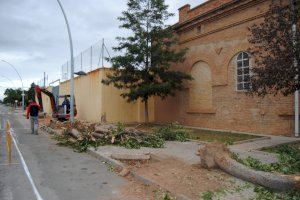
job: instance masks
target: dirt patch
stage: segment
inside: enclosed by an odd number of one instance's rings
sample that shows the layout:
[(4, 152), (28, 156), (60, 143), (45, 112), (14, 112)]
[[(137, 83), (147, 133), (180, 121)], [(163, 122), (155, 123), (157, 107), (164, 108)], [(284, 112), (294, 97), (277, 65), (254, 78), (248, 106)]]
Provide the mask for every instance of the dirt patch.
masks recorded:
[(146, 200), (144, 199), (151, 200), (160, 200), (164, 199), (165, 196), (167, 196), (171, 197), (172, 196), (165, 191), (160, 188), (153, 186), (141, 184), (141, 183), (135, 180), (131, 177), (128, 178), (129, 183), (124, 186), (121, 190), (120, 197), (117, 199), (136, 200)]
[(49, 116), (45, 116), (47, 117), (43, 117), (39, 118), (39, 124), (41, 125), (45, 125), (47, 126), (51, 123), (49, 122), (53, 119)]
[(183, 195), (188, 197), (192, 199), (199, 199), (202, 193), (208, 191), (216, 191), (220, 189), (228, 186), (232, 183), (231, 177), (224, 173), (218, 170), (208, 170), (200, 167), (200, 165), (189, 165), (175, 158), (171, 157), (165, 157), (159, 161), (137, 162), (129, 161), (131, 162), (126, 161), (125, 163), (130, 166), (131, 170), (144, 177), (153, 181), (158, 184), (163, 188), (177, 195)]

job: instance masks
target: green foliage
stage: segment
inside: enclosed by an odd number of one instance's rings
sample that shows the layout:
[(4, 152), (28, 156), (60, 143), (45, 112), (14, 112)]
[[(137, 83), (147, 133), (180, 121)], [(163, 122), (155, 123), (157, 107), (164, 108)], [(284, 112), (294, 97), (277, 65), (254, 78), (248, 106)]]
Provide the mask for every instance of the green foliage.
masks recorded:
[[(292, 95), (295, 91), (300, 89), (300, 85), (298, 79), (295, 79), (295, 75), (299, 74), (300, 54), (300, 42), (293, 42), (293, 37), (296, 41), (300, 41), (300, 35), (298, 31), (296, 32), (296, 37), (293, 36), (292, 26), (293, 22), (297, 25), (297, 31), (300, 27), (300, 13), (299, 15), (300, 5), (299, 0), (284, 1), (272, 0), (272, 2), (269, 10), (266, 14), (263, 22), (250, 27), (251, 36), (250, 36), (249, 41), (251, 45), (250, 52), (255, 61), (255, 65), (252, 68), (252, 75), (251, 79), (252, 85), (251, 90), (252, 94), (263, 96), (269, 94), (274, 94), (281, 93), (284, 95)], [(295, 6), (293, 10), (292, 2), (294, 2)]]
[(249, 157), (245, 159), (241, 159), (235, 154), (233, 154), (233, 158), (237, 160), (239, 162), (254, 169), (270, 172), (275, 171), (280, 172), (286, 174), (292, 174), (299, 173), (300, 171), (300, 150), (290, 144), (285, 144), (287, 145), (283, 145), (276, 147), (272, 147), (271, 151), (278, 154), (278, 163), (265, 164), (254, 158), (250, 157)]
[(178, 123), (173, 123), (165, 126), (154, 128), (154, 133), (159, 137), (167, 141), (187, 141), (189, 131), (181, 125)]
[[(251, 157), (244, 159), (240, 159), (237, 154), (232, 154), (232, 158), (245, 165), (257, 170), (272, 172), (274, 171), (289, 174), (300, 173), (300, 163), (299, 161), (300, 157), (300, 150), (297, 145), (291, 144), (285, 144), (287, 145), (282, 145), (265, 149), (270, 152), (277, 153), (278, 155), (278, 163), (266, 164), (262, 163), (258, 160)], [(292, 190), (285, 192), (277, 192), (260, 186), (256, 186), (254, 190), (256, 193), (254, 200), (293, 200), (300, 199), (300, 191)]]
[[(16, 99), (19, 102), (23, 101), (22, 100), (22, 90), (21, 88), (15, 89), (11, 88), (7, 88), (4, 93), (5, 97), (3, 100), (3, 103), (8, 104), (14, 104)], [(34, 100), (35, 98), (34, 83), (32, 83), (30, 88), (29, 88), (27, 92), (25, 89), (24, 93), (25, 95), (24, 99), (25, 101), (25, 105), (27, 104), (29, 100)]]
[[(164, 145), (164, 140), (156, 135), (149, 134), (129, 135), (125, 135), (125, 127), (122, 123), (118, 123), (116, 128), (111, 130), (111, 134), (116, 138), (116, 142), (115, 144), (122, 146), (123, 146), (126, 148), (133, 148), (137, 149), (141, 147), (147, 147), (158, 148), (162, 148)], [(124, 134), (124, 138), (123, 136)]]
[(161, 148), (164, 147), (165, 141), (164, 139), (155, 135), (148, 135), (148, 138), (147, 136), (143, 142), (142, 140), (142, 146), (147, 147), (157, 148)]
[(255, 200), (296, 200), (300, 199), (300, 192), (296, 190), (290, 190), (286, 192), (276, 192), (260, 186), (256, 186), (254, 190), (256, 192), (256, 196), (252, 199)]
[(165, 194), (163, 198), (163, 200), (172, 200), (172, 198), (167, 194)]
[(213, 198), (213, 192), (209, 191), (205, 192), (204, 192), (201, 197), (203, 200), (212, 200)]
[(3, 103), (8, 104), (14, 104), (16, 99), (19, 102), (23, 101), (22, 100), (22, 91), (19, 87), (18, 89), (7, 88), (4, 93), (5, 96), (3, 100)]
[[(164, 139), (156, 135), (150, 134), (131, 134), (125, 133), (125, 127), (123, 123), (118, 123), (116, 128), (110, 130), (109, 134), (102, 138), (96, 139), (91, 136), (92, 130), (90, 129), (85, 129), (79, 126), (75, 128), (81, 132), (80, 139), (75, 140), (68, 134), (70, 130), (66, 130), (62, 135), (54, 135), (53, 138), (58, 141), (58, 145), (65, 146), (73, 148), (77, 152), (86, 152), (89, 147), (97, 148), (98, 146), (109, 145), (116, 145), (131, 149), (138, 149), (142, 147), (160, 148), (164, 147), (165, 142)], [(76, 121), (74, 125), (76, 127)]]
[(125, 89), (121, 95), (129, 101), (134, 101), (141, 98), (145, 103), (146, 123), (148, 118), (147, 111), (147, 101), (152, 96), (157, 96), (164, 98), (170, 95), (174, 95), (176, 90), (183, 90), (183, 81), (192, 79), (189, 75), (180, 71), (170, 70), (171, 64), (183, 62), (186, 49), (176, 51), (173, 47), (176, 43), (176, 39), (170, 26), (165, 25), (165, 21), (174, 14), (168, 13), (168, 7), (163, 0), (128, 0), (127, 5), (127, 10), (122, 12), (122, 16), (118, 18), (121, 23), (121, 28), (129, 30), (129, 37), (118, 37), (119, 45), (113, 49), (120, 54), (111, 59), (113, 72), (107, 75), (106, 79), (101, 82), (105, 84), (112, 84), (119, 89)]
[(143, 133), (131, 131), (126, 131), (124, 124), (118, 123), (115, 128), (110, 129), (109, 133), (103, 137), (98, 139), (93, 138), (91, 134), (94, 130), (91, 128), (85, 128), (76, 122), (75, 121), (74, 126), (81, 134), (80, 139), (71, 139), (71, 136), (68, 134), (70, 130), (66, 130), (62, 135), (54, 135), (53, 138), (59, 141), (59, 145), (67, 146), (72, 148), (78, 152), (84, 152), (90, 147), (97, 147), (103, 145), (113, 145), (122, 146), (126, 148), (133, 149), (138, 149), (142, 147), (160, 148), (164, 147), (165, 141), (186, 141), (188, 131), (184, 127), (177, 123), (175, 123), (155, 129), (155, 132), (152, 134)]
[(252, 168), (255, 169), (268, 172), (275, 171), (276, 169), (276, 167), (272, 164), (265, 164), (260, 161), (257, 159), (250, 157), (245, 158), (247, 159), (242, 160), (242, 163), (247, 166)]
[(35, 85), (33, 82), (30, 87), (26, 93), (25, 94), (25, 102), (26, 100), (25, 104), (26, 103), (30, 100), (35, 100)]
[(190, 129), (191, 131), (188, 136), (190, 139), (209, 142), (219, 141), (224, 143), (228, 145), (230, 145), (234, 144), (234, 142), (252, 139), (257, 138), (261, 137), (260, 136), (252, 135), (249, 134), (235, 133), (223, 131), (204, 130), (202, 129)]
[(73, 149), (74, 149), (75, 152), (80, 152), (78, 153), (85, 152), (86, 152), (89, 147), (93, 147), (95, 148), (101, 145), (104, 145), (103, 141), (99, 140), (93, 140), (89, 139), (92, 137), (88, 134), (82, 134), (82, 138), (79, 140), (70, 140), (71, 137), (67, 132), (61, 135), (55, 134), (52, 138), (58, 141), (57, 145), (69, 147)]
[(278, 154), (279, 166), (275, 166), (278, 168), (275, 170), (286, 174), (290, 174), (299, 173), (300, 171), (300, 150), (299, 146), (300, 143), (298, 143), (293, 144), (286, 144), (274, 147), (268, 149), (266, 150)]

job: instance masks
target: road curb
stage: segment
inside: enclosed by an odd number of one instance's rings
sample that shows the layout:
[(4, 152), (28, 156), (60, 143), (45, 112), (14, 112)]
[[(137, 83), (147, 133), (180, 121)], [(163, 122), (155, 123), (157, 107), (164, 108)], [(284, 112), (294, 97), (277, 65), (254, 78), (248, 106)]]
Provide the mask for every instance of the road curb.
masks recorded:
[[(162, 189), (167, 192), (168, 192), (178, 200), (191, 200), (191, 199), (181, 194), (176, 194), (173, 192), (161, 186), (155, 182), (150, 179), (147, 178), (136, 173), (137, 172), (130, 171), (130, 175), (138, 181), (146, 185), (150, 185), (156, 187), (158, 187)], [(87, 151), (88, 154), (102, 161), (104, 161), (108, 163), (117, 168), (120, 168), (121, 170), (128, 167), (127, 165), (117, 160), (113, 159), (108, 156), (100, 154), (90, 148)]]

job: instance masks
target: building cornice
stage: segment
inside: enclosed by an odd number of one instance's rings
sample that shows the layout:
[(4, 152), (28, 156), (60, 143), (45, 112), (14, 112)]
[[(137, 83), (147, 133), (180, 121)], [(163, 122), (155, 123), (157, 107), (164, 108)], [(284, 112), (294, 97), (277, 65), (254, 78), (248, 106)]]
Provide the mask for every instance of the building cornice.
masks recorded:
[[(267, 1), (269, 0), (234, 0), (234, 1), (227, 3), (223, 4), (223, 5), (204, 13), (197, 16), (184, 22), (178, 23), (173, 26), (175, 31), (179, 33), (182, 32), (188, 31), (188, 30), (192, 29), (199, 24), (217, 20), (218, 19), (228, 16), (232, 14), (248, 8), (263, 2)], [(191, 9), (192, 10), (196, 8)]]
[(201, 34), (198, 35), (181, 41), (178, 43), (181, 44), (186, 43), (199, 38), (215, 33), (231, 28), (235, 26), (241, 25), (242, 24), (248, 22), (264, 17), (266, 14), (267, 13), (264, 13), (257, 15), (253, 17), (245, 19), (246, 20), (242, 20), (238, 22), (234, 23), (228, 25), (211, 31)]

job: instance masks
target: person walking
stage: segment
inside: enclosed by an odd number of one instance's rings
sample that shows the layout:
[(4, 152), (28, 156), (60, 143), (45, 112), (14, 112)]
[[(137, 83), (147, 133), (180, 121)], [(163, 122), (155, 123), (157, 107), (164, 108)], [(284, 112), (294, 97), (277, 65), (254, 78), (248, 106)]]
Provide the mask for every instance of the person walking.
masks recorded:
[(28, 120), (30, 117), (31, 124), (31, 128), (32, 134), (36, 134), (37, 136), (38, 132), (38, 115), (40, 107), (34, 100), (30, 100), (29, 103), (29, 104), (26, 111), (26, 116)]

